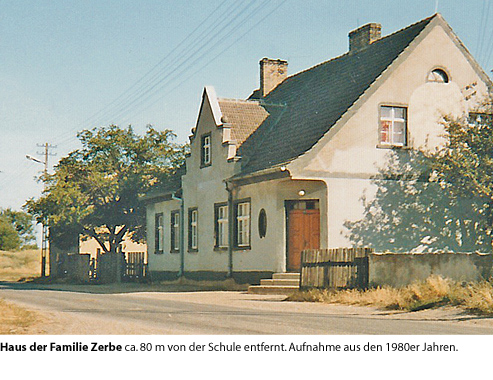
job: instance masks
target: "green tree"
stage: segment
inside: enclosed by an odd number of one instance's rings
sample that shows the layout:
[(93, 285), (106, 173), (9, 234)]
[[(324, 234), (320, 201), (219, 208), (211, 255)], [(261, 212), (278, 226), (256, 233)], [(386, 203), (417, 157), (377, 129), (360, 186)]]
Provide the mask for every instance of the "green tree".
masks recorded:
[(348, 221), (344, 224), (349, 231), (349, 238), (355, 245), (372, 247), (380, 251), (405, 252), (423, 252), (446, 251), (460, 252), (489, 251), (491, 247), (491, 240), (487, 218), (479, 212), (483, 204), (483, 200), (470, 194), (457, 194), (450, 183), (438, 179), (434, 155), (426, 155), (419, 151), (397, 150), (389, 152), (388, 163), (372, 181), (376, 188), (375, 197), (361, 198), (364, 206), (364, 217), (357, 221)]
[(149, 126), (144, 136), (136, 135), (131, 127), (123, 129), (113, 125), (91, 130), (85, 130), (77, 134), (83, 148), (71, 152), (56, 165), (54, 174), (41, 178), (47, 186), (40, 199), (27, 201), (25, 206), (29, 213), (34, 214), (38, 222), (47, 223), (53, 232), (61, 236), (50, 236), (58, 240), (70, 235), (81, 233), (96, 239), (104, 252), (116, 252), (126, 233), (135, 241), (140, 241), (144, 238), (145, 228), (145, 208), (138, 198), (153, 186), (164, 182), (183, 164), (187, 147), (172, 142), (175, 136), (171, 130), (159, 131)]
[(445, 117), (443, 121), (444, 131), (444, 144), (434, 150), (414, 151), (392, 151), (388, 164), (373, 181), (377, 188), (376, 196), (370, 200), (362, 199), (365, 208), (364, 219), (346, 222), (351, 241), (357, 245), (368, 245), (380, 250), (405, 251), (413, 250), (428, 251), (447, 250), (459, 252), (488, 252), (492, 251), (493, 231), (493, 99), (488, 99), (476, 109), (458, 118)]
[(447, 118), (444, 123), (447, 140), (445, 146), (427, 155), (431, 163), (431, 167), (436, 176), (435, 181), (443, 187), (449, 188), (456, 198), (473, 198), (478, 200), (472, 210), (475, 215), (475, 220), (485, 224), (484, 230), (486, 239), (491, 240), (493, 228), (493, 99), (489, 99), (473, 112), (460, 118), (451, 119)]
[(0, 214), (0, 249), (5, 251), (10, 250), (16, 250), (20, 248), (21, 240), (17, 232), (10, 221), (4, 216)]
[(0, 211), (0, 215), (10, 222), (15, 230), (19, 236), (22, 246), (32, 245), (35, 243), (34, 226), (34, 221), (32, 215), (22, 211), (18, 211), (9, 208)]

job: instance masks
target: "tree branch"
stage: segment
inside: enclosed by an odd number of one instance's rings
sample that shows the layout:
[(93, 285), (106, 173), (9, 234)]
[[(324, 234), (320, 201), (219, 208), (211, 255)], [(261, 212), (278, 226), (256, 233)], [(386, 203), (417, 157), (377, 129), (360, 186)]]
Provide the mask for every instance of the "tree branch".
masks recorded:
[(97, 242), (102, 248), (105, 253), (109, 253), (109, 251), (105, 245), (101, 240), (96, 232), (94, 228), (90, 229), (85, 227), (83, 227), (84, 232), (86, 233), (97, 241)]

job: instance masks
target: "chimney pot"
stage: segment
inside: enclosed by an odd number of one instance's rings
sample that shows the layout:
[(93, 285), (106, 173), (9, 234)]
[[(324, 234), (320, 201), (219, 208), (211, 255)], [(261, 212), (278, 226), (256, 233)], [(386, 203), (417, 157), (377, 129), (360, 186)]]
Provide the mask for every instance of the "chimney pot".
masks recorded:
[(377, 23), (369, 23), (354, 30), (349, 33), (349, 51), (352, 52), (358, 51), (368, 46), (372, 43), (381, 38), (381, 25)]

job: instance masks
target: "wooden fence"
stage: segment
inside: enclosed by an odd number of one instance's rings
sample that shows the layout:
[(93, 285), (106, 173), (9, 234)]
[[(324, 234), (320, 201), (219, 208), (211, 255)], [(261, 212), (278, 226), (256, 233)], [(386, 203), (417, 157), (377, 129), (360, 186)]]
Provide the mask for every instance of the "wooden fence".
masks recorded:
[(300, 289), (315, 288), (352, 288), (367, 289), (369, 281), (369, 255), (374, 250), (367, 248), (339, 248), (335, 249), (328, 249), (306, 250), (302, 252), (301, 264)]
[[(117, 276), (121, 275), (121, 280), (127, 282), (144, 281), (148, 274), (146, 258), (145, 252), (128, 252), (123, 255), (121, 253), (113, 254), (103, 254), (91, 259), (89, 263), (89, 267), (88, 272), (90, 281), (108, 283), (117, 281)], [(117, 269), (119, 265), (121, 269)]]
[(126, 262), (125, 269), (123, 275), (123, 279), (129, 281), (140, 281), (144, 280), (147, 275), (147, 264), (145, 261), (145, 252), (127, 252), (126, 255)]

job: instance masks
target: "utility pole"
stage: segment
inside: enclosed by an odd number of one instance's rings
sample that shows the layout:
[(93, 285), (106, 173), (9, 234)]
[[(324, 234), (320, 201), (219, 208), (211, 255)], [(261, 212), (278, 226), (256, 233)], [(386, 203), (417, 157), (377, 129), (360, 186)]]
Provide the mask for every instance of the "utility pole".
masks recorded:
[[(26, 155), (26, 158), (44, 165), (43, 175), (43, 179), (45, 179), (48, 173), (48, 166), (49, 168), (48, 160), (49, 156), (54, 156), (57, 154), (50, 152), (50, 150), (58, 147), (47, 143), (43, 144), (37, 144), (38, 147), (44, 148), (44, 152), (37, 152), (38, 155), (44, 156), (44, 160), (40, 160), (33, 157), (29, 155)], [(42, 225), (41, 251), (41, 277), (46, 277), (46, 259), (48, 255), (48, 226), (45, 221)], [(46, 183), (44, 183), (43, 189), (46, 190)]]

